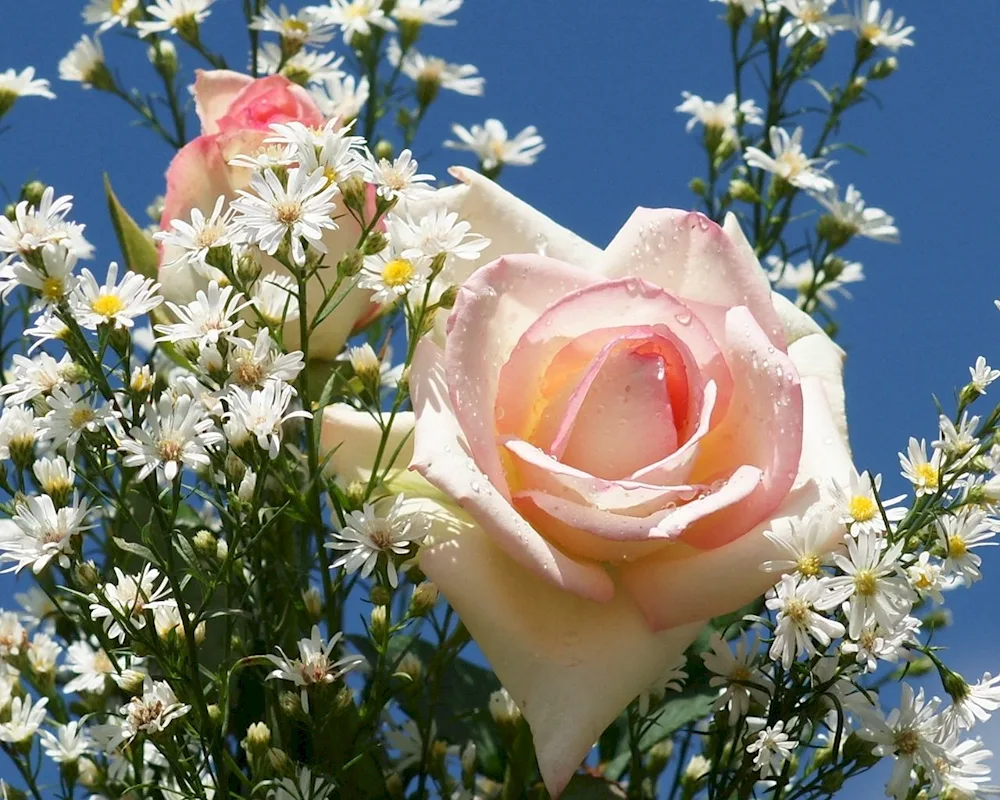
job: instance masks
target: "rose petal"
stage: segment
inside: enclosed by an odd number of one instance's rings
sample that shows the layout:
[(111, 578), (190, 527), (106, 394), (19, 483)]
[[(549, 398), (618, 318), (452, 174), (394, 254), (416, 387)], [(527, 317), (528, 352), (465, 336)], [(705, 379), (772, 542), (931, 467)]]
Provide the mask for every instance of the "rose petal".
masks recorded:
[(661, 287), (682, 300), (696, 301), (726, 308), (746, 306), (776, 347), (784, 347), (783, 329), (771, 301), (770, 285), (735, 221), (726, 219), (726, 231), (700, 213), (665, 209), (638, 208), (606, 248), (600, 269), (607, 277), (635, 276)]
[(843, 379), (843, 364), (845, 355), (842, 349), (827, 336), (823, 331), (813, 334), (804, 336), (794, 342), (789, 348), (789, 356), (803, 379), (807, 377), (816, 377), (822, 380), (825, 391), (841, 440), (846, 448), (850, 450), (848, 437)]
[(594, 278), (582, 270), (552, 259), (529, 255), (515, 255), (492, 263), (477, 271), (461, 288), (449, 320), (445, 360), (452, 405), (476, 463), (501, 495), (510, 498), (498, 455), (493, 415), (488, 412), (495, 407), (500, 371), (521, 335), (539, 316), (546, 307), (568, 292), (593, 282)]
[(520, 565), (566, 591), (601, 602), (610, 600), (614, 591), (612, 581), (600, 566), (575, 561), (550, 544), (521, 517), (470, 456), (470, 450), (451, 405), (445, 380), (444, 357), (439, 347), (427, 338), (417, 346), (412, 366), (411, 391), (416, 418), (414, 454), (411, 466), (453, 500), (479, 523), (490, 537)]
[[(835, 523), (835, 514), (818, 487), (831, 479), (846, 482), (853, 468), (850, 456), (841, 438), (820, 378), (802, 378), (804, 436), (795, 484), (779, 508), (748, 532), (737, 521), (738, 535), (725, 545), (712, 550), (699, 550), (682, 542), (672, 543), (654, 556), (622, 565), (620, 572), (622, 583), (655, 629), (662, 630), (732, 611), (748, 603), (774, 583), (776, 577), (759, 571), (759, 565), (778, 556), (776, 546), (762, 535), (780, 518), (797, 524), (807, 512), (827, 514)], [(832, 524), (831, 547), (839, 540), (844, 528)], [(725, 587), (725, 591), (705, 592), (704, 586)]]
[(160, 227), (168, 230), (170, 221), (176, 219), (189, 220), (191, 209), (198, 208), (210, 213), (219, 195), (234, 196), (230, 180), (230, 170), (221, 152), (217, 136), (200, 136), (185, 145), (173, 158), (166, 173), (166, 191)]
[(541, 775), (553, 797), (562, 791), (601, 733), (637, 695), (654, 684), (684, 651), (702, 627), (701, 622), (654, 635), (634, 607), (620, 592), (609, 603), (594, 603), (558, 589), (521, 568), (473, 525), (460, 520), (438, 519), (430, 543), (421, 549), (420, 566), (453, 606), (531, 726)]
[(202, 125), (202, 134), (214, 134), (219, 132), (218, 120), (224, 115), (236, 96), (255, 80), (251, 76), (228, 70), (199, 70), (195, 70), (196, 76), (193, 90), (196, 112)]
[[(382, 428), (371, 414), (357, 410), (348, 404), (338, 403), (326, 407), (323, 411), (320, 439), (320, 448), (325, 457), (329, 454), (326, 464), (326, 471), (336, 476), (339, 484), (346, 485), (353, 481), (368, 481), (383, 434)], [(413, 412), (398, 412), (389, 431), (379, 469), (391, 468), (391, 472), (407, 469), (413, 454), (413, 434), (415, 419)], [(383, 423), (388, 423), (388, 415), (384, 414)]]
[(268, 131), (272, 124), (297, 121), (309, 127), (320, 128), (325, 122), (323, 115), (307, 91), (284, 76), (278, 74), (254, 80), (233, 97), (223, 116), (216, 119), (215, 124), (220, 132), (230, 132), (248, 130)]

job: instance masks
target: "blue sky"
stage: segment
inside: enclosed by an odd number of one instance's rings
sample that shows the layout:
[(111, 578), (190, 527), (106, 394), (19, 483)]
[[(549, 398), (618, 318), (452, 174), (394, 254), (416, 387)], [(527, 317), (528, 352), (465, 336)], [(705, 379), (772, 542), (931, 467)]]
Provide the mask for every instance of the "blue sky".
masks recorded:
[[(847, 252), (864, 263), (868, 278), (839, 309), (840, 342), (849, 354), (846, 380), (851, 437), (858, 467), (886, 473), (887, 488), (903, 491), (896, 456), (910, 435), (934, 438), (936, 417), (932, 393), (947, 405), (978, 354), (1000, 363), (997, 266), (994, 211), (1000, 176), (1000, 150), (992, 145), (1000, 125), (1000, 84), (997, 80), (1000, 7), (994, 0), (964, 0), (953, 10), (936, 2), (894, 2), (916, 28), (916, 46), (899, 53), (900, 71), (878, 88), (883, 107), (869, 103), (848, 113), (843, 136), (864, 148), (866, 157), (844, 151), (832, 172), (840, 184), (856, 183), (870, 203), (892, 212), (902, 232), (902, 245), (857, 244)], [(432, 31), (421, 48), (454, 61), (475, 63), (488, 80), (485, 98), (444, 98), (432, 109), (415, 149), (418, 155), (438, 146), (451, 122), (474, 123), (495, 115), (513, 130), (536, 124), (549, 144), (536, 167), (507, 170), (503, 184), (563, 224), (603, 246), (637, 205), (690, 207), (695, 200), (685, 186), (704, 166), (696, 138), (683, 133), (684, 119), (673, 111), (683, 89), (717, 100), (731, 90), (726, 27), (717, 17), (722, 6), (702, 0), (504, 0), (468, 0), (455, 29)], [(57, 62), (84, 30), (74, 0), (34, 0), (5, 15), (1, 68), (33, 65), (52, 81), (59, 100), (23, 99), (4, 121), (11, 127), (0, 135), (0, 186), (13, 193), (26, 178), (37, 177), (76, 197), (75, 219), (88, 223), (88, 235), (98, 248), (98, 267), (117, 256), (102, 193), (101, 174), (107, 170), (125, 205), (137, 216), (163, 187), (163, 173), (172, 152), (152, 132), (128, 125), (134, 118), (119, 100), (57, 80)], [(998, 668), (1000, 657), (991, 610), (1000, 598), (1000, 562), (987, 554), (983, 584), (948, 596), (957, 623), (941, 640), (950, 647), (949, 663), (971, 675)], [(240, 2), (220, 0), (203, 38), (239, 68), (246, 35), (234, 23)], [(151, 71), (140, 46), (110, 34), (104, 41), (110, 63), (122, 66), (122, 77), (150, 85)], [(851, 41), (846, 34), (830, 48), (834, 74), (847, 71)], [(422, 165), (443, 176), (450, 154), (439, 151)], [(203, 66), (194, 53), (180, 46), (184, 69)], [(0, 598), (8, 598), (14, 578), (0, 578)]]

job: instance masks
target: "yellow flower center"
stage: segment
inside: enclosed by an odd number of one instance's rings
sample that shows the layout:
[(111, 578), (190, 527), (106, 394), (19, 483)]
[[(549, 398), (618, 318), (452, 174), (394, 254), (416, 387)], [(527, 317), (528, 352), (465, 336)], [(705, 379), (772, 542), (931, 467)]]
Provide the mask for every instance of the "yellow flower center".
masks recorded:
[(857, 522), (867, 522), (875, 517), (878, 509), (877, 505), (873, 499), (867, 496), (853, 496), (849, 503), (849, 511), (852, 518)]
[(869, 570), (859, 570), (854, 577), (855, 588), (858, 594), (862, 596), (871, 596), (875, 594), (877, 583), (877, 579), (874, 573)]
[(125, 0), (111, 0), (110, 7), (110, 11), (112, 15), (120, 14), (123, 9), (125, 5)]
[(797, 562), (796, 566), (799, 573), (805, 577), (816, 577), (820, 572), (821, 562), (819, 556), (810, 554), (800, 557)]
[(217, 224), (204, 227), (195, 237), (195, 244), (200, 248), (212, 248), (224, 232), (224, 227)]
[(785, 167), (787, 173), (786, 177), (790, 179), (807, 170), (809, 165), (806, 156), (800, 151), (789, 150), (782, 153), (776, 160), (780, 164)]
[(278, 221), (285, 225), (291, 225), (299, 221), (301, 217), (302, 209), (301, 204), (296, 201), (285, 201), (277, 205), (275, 209), (275, 215)]
[(919, 734), (907, 728), (896, 733), (894, 737), (894, 743), (897, 753), (904, 756), (911, 756), (918, 750), (921, 742)]
[(918, 575), (913, 584), (915, 588), (926, 591), (932, 588), (934, 582), (930, 574), (925, 571), (921, 571)]
[(752, 676), (750, 671), (745, 665), (737, 665), (730, 673), (728, 677), (731, 681), (738, 682), (749, 682)]
[(968, 546), (964, 540), (959, 535), (952, 535), (948, 537), (948, 555), (952, 558), (960, 558), (968, 552)]
[(108, 318), (112, 317), (125, 309), (125, 305), (121, 298), (115, 295), (102, 295), (92, 301), (91, 306), (92, 311), (101, 316)]
[(306, 36), (309, 32), (309, 27), (307, 23), (297, 19), (289, 19), (284, 22), (283, 26), (285, 33), (289, 36), (297, 38)]
[(930, 463), (923, 463), (915, 466), (914, 470), (918, 478), (926, 488), (935, 488), (938, 486), (939, 476), (938, 470)]
[(162, 439), (158, 446), (158, 455), (162, 461), (180, 461), (184, 451), (183, 443), (172, 439)]
[(409, 260), (398, 258), (388, 262), (382, 269), (381, 277), (386, 286), (395, 288), (404, 286), (412, 280), (415, 271), (413, 265)]
[(806, 24), (811, 24), (821, 22), (824, 18), (824, 11), (816, 8), (807, 8), (799, 13), (799, 19)]
[(64, 294), (64, 284), (61, 278), (48, 277), (42, 283), (41, 291), (42, 297), (46, 300), (52, 302), (60, 300)]
[(807, 618), (809, 611), (809, 605), (801, 599), (794, 598), (785, 603), (784, 612), (786, 616), (796, 623), (801, 623)]
[(882, 31), (881, 27), (876, 23), (869, 22), (862, 26), (860, 33), (860, 37), (870, 42), (873, 42), (880, 38)]
[(95, 414), (93, 410), (86, 407), (73, 409), (69, 416), (69, 421), (73, 428), (78, 429), (83, 428), (95, 419)]
[(330, 166), (326, 166), (323, 171), (324, 176), (327, 182), (327, 187), (336, 184), (339, 180), (339, 176), (336, 170)]

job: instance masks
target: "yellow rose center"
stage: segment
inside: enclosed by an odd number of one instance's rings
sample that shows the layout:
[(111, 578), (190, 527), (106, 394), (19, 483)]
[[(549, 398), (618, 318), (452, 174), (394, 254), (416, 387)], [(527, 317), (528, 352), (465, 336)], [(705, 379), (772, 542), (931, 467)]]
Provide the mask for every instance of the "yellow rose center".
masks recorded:
[(866, 522), (872, 519), (876, 516), (878, 509), (877, 505), (873, 499), (867, 496), (855, 496), (851, 498), (849, 505), (849, 511), (852, 518), (858, 522)]
[(383, 267), (381, 275), (382, 279), (386, 286), (395, 288), (404, 286), (413, 278), (415, 270), (412, 263), (408, 260), (399, 258), (390, 261)]
[(112, 317), (125, 309), (125, 304), (120, 297), (113, 295), (102, 295), (92, 301), (91, 306), (92, 311), (101, 316), (108, 318)]
[(960, 536), (954, 535), (948, 536), (948, 555), (952, 558), (960, 558), (968, 552), (968, 547), (965, 541)]

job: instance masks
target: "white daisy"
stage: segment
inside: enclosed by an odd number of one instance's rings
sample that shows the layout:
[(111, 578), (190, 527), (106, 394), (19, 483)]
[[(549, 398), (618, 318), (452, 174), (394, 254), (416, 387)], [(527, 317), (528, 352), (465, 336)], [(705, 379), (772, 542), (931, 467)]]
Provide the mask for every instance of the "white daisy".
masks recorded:
[(838, 262), (838, 270), (835, 277), (830, 270), (832, 261), (828, 260), (822, 272), (818, 275), (812, 260), (808, 259), (796, 265), (786, 261), (775, 255), (770, 255), (765, 259), (768, 266), (768, 276), (775, 288), (796, 291), (796, 302), (802, 307), (810, 296), (815, 297), (820, 303), (828, 308), (835, 309), (838, 305), (833, 293), (835, 292), (851, 300), (852, 295), (845, 285), (864, 280), (863, 268), (861, 264), (856, 262)]
[(188, 264), (200, 274), (208, 276), (210, 268), (206, 260), (210, 249), (230, 245), (232, 241), (230, 235), (230, 226), (234, 212), (226, 206), (226, 198), (220, 195), (217, 199), (212, 212), (207, 218), (199, 208), (192, 208), (190, 222), (183, 220), (170, 220), (171, 229), (156, 232), (153, 238), (162, 243), (165, 249), (163, 266), (173, 266), (179, 264)]
[(21, 200), (16, 206), (13, 220), (0, 215), (0, 253), (28, 253), (49, 244), (61, 245), (78, 258), (89, 258), (93, 253), (93, 246), (82, 236), (85, 226), (70, 222), (64, 219), (72, 208), (72, 196), (55, 197), (52, 186), (45, 189), (38, 207)]
[(48, 342), (64, 340), (69, 332), (68, 326), (51, 311), (47, 311), (37, 318), (32, 326), (24, 329), (24, 336), (30, 340), (34, 340), (28, 349), (29, 356)]
[(190, 710), (190, 706), (180, 703), (168, 683), (164, 681), (155, 681), (147, 677), (144, 683), (142, 696), (133, 697), (128, 704), (120, 708), (119, 712), (124, 718), (121, 727), (121, 739), (119, 743), (127, 743), (140, 734), (158, 734), (165, 730), (177, 719), (184, 715)]
[(300, 639), (297, 644), (299, 657), (291, 659), (278, 647), (279, 656), (269, 655), (265, 657), (276, 667), (266, 678), (289, 681), (301, 688), (301, 698), (303, 709), (309, 713), (308, 691), (312, 686), (333, 683), (347, 672), (363, 664), (365, 659), (359, 655), (349, 655), (337, 660), (333, 660), (333, 653), (344, 634), (338, 632), (326, 642), (321, 636), (319, 626), (313, 625), (310, 638)]
[(471, 231), (471, 225), (444, 206), (437, 206), (422, 212), (416, 219), (389, 214), (386, 220), (386, 233), (393, 246), (405, 258), (434, 258), (443, 254), (460, 260), (473, 261), (479, 259), (484, 249), (489, 246), (490, 240)]
[(271, 170), (255, 175), (251, 180), (250, 191), (238, 190), (240, 197), (231, 203), (236, 212), (233, 223), (241, 232), (244, 241), (255, 244), (270, 255), (274, 255), (284, 240), (290, 238), (292, 262), (300, 267), (305, 264), (306, 257), (302, 239), (321, 252), (327, 252), (322, 240), (324, 230), (335, 230), (338, 226), (331, 216), (337, 206), (332, 200), (338, 191), (337, 186), (329, 184), (321, 171), (308, 173), (298, 168), (290, 168), (287, 175), (287, 187), (282, 185), (278, 178)]
[(93, 751), (95, 743), (89, 732), (82, 728), (80, 720), (72, 720), (67, 723), (54, 725), (55, 733), (45, 730), (39, 731), (42, 747), (48, 757), (58, 764), (74, 764), (83, 756)]
[[(348, 121), (356, 119), (370, 97), (370, 84), (367, 76), (357, 79), (352, 75), (340, 77), (326, 77), (319, 86), (311, 90), (311, 95), (325, 117)], [(377, 4), (381, 0), (374, 0)]]
[(982, 510), (969, 510), (940, 517), (936, 521), (939, 542), (945, 553), (943, 567), (947, 575), (957, 582), (961, 582), (967, 587), (982, 577), (980, 570), (982, 560), (980, 556), (972, 551), (982, 546), (994, 546), (998, 543), (990, 541), (996, 536), (993, 520)]
[(15, 598), (23, 611), (21, 617), (26, 626), (30, 628), (43, 627), (50, 632), (54, 627), (53, 617), (57, 614), (59, 609), (49, 596), (38, 585), (33, 585), (25, 592), (15, 594)]
[(13, 267), (13, 276), (19, 284), (34, 290), (38, 296), (38, 300), (30, 307), (33, 314), (49, 307), (56, 305), (66, 297), (78, 282), (73, 273), (78, 259), (64, 247), (60, 245), (48, 244), (41, 249), (42, 261), (42, 269), (38, 270), (23, 262), (14, 262)]
[(878, 661), (893, 663), (910, 656), (907, 646), (916, 642), (916, 634), (920, 631), (921, 623), (919, 619), (907, 615), (889, 630), (871, 620), (863, 629), (855, 640), (844, 640), (839, 649), (845, 654), (853, 656), (856, 662), (867, 672), (874, 672), (878, 666)]
[(494, 171), (505, 165), (527, 166), (535, 163), (539, 154), (544, 150), (546, 145), (534, 126), (528, 126), (511, 139), (506, 128), (500, 120), (490, 118), (482, 126), (474, 125), (468, 129), (458, 124), (452, 125), (452, 132), (459, 141), (449, 140), (444, 141), (445, 147), (473, 152), (479, 159), (483, 170)]
[(302, 49), (288, 58), (282, 50), (281, 45), (271, 42), (265, 42), (258, 53), (258, 67), (261, 73), (266, 74), (280, 73), (294, 82), (304, 86), (313, 83), (321, 83), (326, 80), (342, 78), (345, 74), (341, 67), (345, 59), (332, 52), (317, 52)]
[(55, 672), (57, 660), (63, 649), (61, 645), (44, 632), (40, 632), (35, 634), (27, 648), (27, 659), (30, 672), (36, 676), (45, 679), (50, 678)]
[(971, 377), (970, 385), (972, 389), (980, 395), (985, 394), (987, 387), (1000, 377), (1000, 370), (994, 369), (988, 365), (984, 357), (980, 356), (976, 359), (975, 365), (969, 369)]
[(288, 49), (296, 51), (305, 45), (323, 44), (330, 41), (333, 37), (332, 29), (335, 24), (329, 17), (328, 9), (322, 8), (306, 7), (292, 14), (282, 2), (277, 12), (265, 6), (259, 15), (254, 18), (249, 27), (254, 30), (279, 34)]
[(114, 424), (115, 416), (109, 404), (95, 397), (88, 399), (78, 385), (71, 384), (55, 388), (47, 400), (50, 410), (40, 422), (39, 429), (40, 440), (51, 442), (53, 449), (65, 445), (67, 458), (73, 460), (75, 453), (76, 444), (84, 433), (95, 433)]
[(59, 76), (62, 80), (81, 83), (84, 88), (88, 89), (95, 85), (102, 88), (106, 82), (110, 80), (110, 76), (105, 65), (104, 53), (98, 37), (91, 37), (84, 35), (70, 51), (60, 61), (58, 66)]
[(140, 38), (153, 34), (176, 33), (189, 38), (197, 28), (209, 15), (209, 8), (214, 0), (157, 0), (154, 4), (146, 7), (147, 15), (152, 16), (153, 20), (141, 20), (136, 23)]
[(769, 593), (765, 603), (767, 608), (776, 612), (777, 617), (773, 640), (769, 652), (770, 657), (788, 669), (798, 654), (803, 653), (812, 656), (817, 654), (816, 642), (824, 650), (834, 638), (842, 637), (845, 629), (840, 623), (823, 616), (813, 608), (824, 596), (825, 590), (823, 584), (815, 578), (800, 579), (796, 576), (785, 574)]
[(0, 459), (11, 459), (20, 467), (25, 467), (34, 457), (34, 448), (38, 435), (39, 422), (30, 407), (13, 406), (4, 409), (0, 419)]
[(797, 188), (823, 193), (834, 185), (832, 180), (824, 174), (828, 165), (806, 156), (802, 147), (802, 139), (805, 131), (801, 126), (796, 128), (790, 136), (784, 128), (774, 126), (769, 129), (769, 141), (773, 157), (756, 147), (747, 147), (744, 153), (744, 159), (748, 165), (774, 174)]
[(942, 591), (950, 587), (942, 564), (936, 560), (932, 560), (931, 554), (927, 551), (922, 551), (914, 561), (909, 553), (903, 559), (908, 562), (905, 572), (912, 588), (916, 591), (921, 598), (930, 597), (937, 605), (944, 602)]
[(848, 185), (843, 200), (839, 199), (839, 189), (835, 186), (831, 186), (825, 192), (814, 194), (815, 199), (824, 206), (838, 223), (853, 234), (881, 242), (892, 243), (899, 243), (899, 232), (894, 223), (894, 218), (880, 208), (867, 207), (861, 193), (852, 185)]
[(852, 467), (847, 483), (842, 485), (838, 480), (830, 482), (830, 495), (841, 523), (849, 526), (850, 533), (855, 536), (865, 533), (886, 533), (886, 519), (891, 524), (900, 521), (908, 511), (904, 508), (892, 508), (904, 499), (905, 495), (880, 500), (885, 517), (880, 509), (878, 493), (881, 488), (882, 477), (879, 473), (873, 479), (868, 471), (860, 474)]
[(156, 469), (162, 469), (166, 481), (173, 481), (184, 467), (196, 470), (211, 465), (209, 451), (223, 442), (224, 438), (215, 428), (215, 422), (204, 414), (204, 407), (188, 395), (174, 399), (168, 394), (163, 394), (155, 407), (149, 404), (144, 407), (142, 425), (131, 428), (130, 436), (122, 439), (118, 448), (126, 454), (122, 461), (125, 466), (141, 468), (135, 479), (140, 481)]
[(792, 46), (809, 34), (819, 39), (825, 39), (841, 28), (838, 17), (831, 16), (830, 9), (836, 0), (780, 0), (782, 6), (788, 11), (791, 16), (783, 25), (779, 33), (785, 39), (787, 46)]
[(47, 495), (29, 497), (17, 505), (13, 519), (17, 529), (4, 529), (0, 537), (0, 561), (12, 561), (15, 565), (6, 571), (18, 571), (30, 565), (35, 574), (40, 573), (53, 558), (64, 568), (70, 567), (70, 555), (74, 549), (74, 539), (92, 526), (85, 524), (91, 510), (86, 500), (76, 502), (72, 505), (57, 510), (51, 498)]
[(114, 665), (103, 649), (93, 646), (87, 640), (80, 640), (69, 645), (67, 649), (67, 657), (63, 668), (74, 675), (63, 687), (63, 692), (68, 695), (80, 692), (101, 693), (105, 689), (107, 678), (115, 672)]
[(390, 246), (377, 255), (366, 257), (357, 283), (358, 287), (374, 291), (372, 302), (378, 304), (389, 304), (415, 290), (420, 293), (430, 277), (431, 259), (424, 256), (405, 257), (394, 252)]
[(139, 0), (91, 0), (81, 14), (86, 24), (97, 25), (97, 33), (102, 33), (117, 25), (128, 27), (130, 23), (130, 18), (139, 7)]
[(986, 762), (992, 758), (993, 753), (985, 748), (980, 738), (968, 739), (959, 742), (957, 736), (952, 736), (943, 741), (945, 756), (936, 762), (933, 776), (940, 789), (939, 797), (961, 800), (972, 800), (983, 797), (993, 797), (1000, 793), (1000, 786), (990, 785), (991, 769)]
[(313, 776), (308, 767), (298, 766), (295, 777), (286, 777), (276, 782), (268, 795), (269, 800), (328, 800), (334, 790), (334, 785), (328, 783), (320, 776)]
[(35, 704), (29, 694), (23, 697), (18, 696), (14, 697), (10, 706), (10, 720), (0, 724), (0, 742), (18, 744), (29, 741), (35, 735), (45, 718), (48, 698), (41, 698)]
[(331, 565), (331, 570), (342, 566), (348, 575), (361, 569), (361, 577), (366, 578), (371, 575), (381, 556), (385, 557), (386, 569), (390, 585), (396, 587), (398, 583), (397, 571), (392, 558), (408, 553), (426, 534), (426, 527), (423, 521), (403, 509), (404, 496), (399, 494), (386, 514), (379, 514), (371, 504), (365, 504), (362, 510), (350, 513), (342, 530), (332, 534), (335, 541), (326, 543), (327, 548), (348, 551)]
[(255, 283), (250, 300), (266, 323), (272, 326), (278, 327), (298, 319), (300, 315), (296, 282), (289, 276), (270, 272)]
[(957, 425), (944, 415), (940, 415), (939, 420), (940, 438), (932, 443), (932, 447), (948, 455), (960, 458), (967, 455), (978, 443), (978, 439), (974, 434), (980, 420), (978, 416), (969, 417), (967, 412), (963, 412)]
[(313, 414), (304, 410), (287, 411), (293, 395), (293, 387), (274, 381), (266, 383), (262, 389), (248, 393), (238, 386), (234, 386), (228, 398), (230, 410), (224, 415), (225, 419), (234, 423), (257, 441), (258, 445), (268, 453), (270, 458), (276, 458), (280, 450), (282, 435), (282, 424), (296, 418), (310, 419)]
[(408, 200), (422, 196), (430, 189), (425, 182), (435, 179), (433, 175), (417, 173), (418, 164), (409, 149), (405, 149), (392, 161), (377, 158), (369, 153), (367, 166), (371, 181), (376, 187), (376, 194), (388, 201), (398, 198)]
[(134, 272), (126, 271), (119, 285), (118, 281), (118, 263), (111, 262), (103, 285), (99, 284), (95, 276), (87, 269), (82, 270), (80, 279), (73, 291), (70, 301), (71, 309), (78, 323), (86, 329), (94, 330), (104, 323), (121, 328), (132, 328), (136, 318), (145, 314), (162, 303), (164, 299), (158, 294), (159, 284)]
[(899, 542), (883, 550), (884, 541), (878, 534), (867, 532), (846, 538), (847, 556), (836, 554), (831, 558), (843, 574), (824, 579), (824, 595), (815, 603), (819, 610), (832, 610), (849, 602), (849, 608), (844, 608), (849, 620), (848, 634), (856, 640), (870, 619), (887, 629), (891, 628), (910, 611), (916, 597), (902, 571), (900, 560), (904, 542)]
[(855, 32), (858, 37), (876, 47), (881, 46), (894, 53), (904, 46), (913, 46), (914, 43), (910, 37), (915, 30), (914, 26), (906, 26), (904, 17), (895, 18), (892, 9), (885, 9), (883, 14), (880, 0), (860, 0), (856, 6), (853, 14), (838, 17), (837, 22), (844, 27)]
[(962, 694), (955, 693), (954, 702), (943, 714), (945, 722), (955, 730), (969, 730), (978, 723), (987, 722), (1000, 707), (1000, 676), (994, 677), (987, 671), (979, 682), (970, 685), (962, 682), (964, 688)]
[(735, 644), (735, 651), (717, 632), (713, 632), (708, 643), (709, 650), (701, 654), (705, 666), (714, 676), (708, 681), (711, 688), (720, 687), (720, 693), (712, 707), (716, 710), (728, 709), (729, 726), (734, 726), (738, 720), (749, 713), (752, 701), (766, 707), (774, 687), (772, 680), (756, 666), (756, 648), (752, 646), (746, 634), (742, 635)]
[(109, 637), (123, 643), (128, 633), (119, 620), (123, 620), (134, 629), (144, 628), (146, 623), (144, 612), (147, 608), (151, 610), (167, 601), (170, 591), (167, 578), (161, 577), (158, 570), (146, 564), (140, 573), (133, 575), (123, 573), (118, 567), (114, 567), (115, 581), (103, 584), (101, 599), (96, 595), (91, 595), (90, 613), (93, 620), (102, 622)]
[(804, 578), (820, 576), (822, 567), (829, 562), (829, 544), (843, 529), (838, 525), (832, 524), (832, 520), (825, 514), (815, 513), (797, 521), (786, 518), (779, 518), (772, 523), (770, 530), (764, 531), (763, 535), (782, 551), (778, 558), (766, 561), (761, 564), (761, 569), (766, 572), (779, 572), (794, 571)]
[(230, 286), (222, 288), (213, 280), (206, 291), (198, 290), (195, 300), (181, 307), (168, 301), (166, 305), (181, 322), (155, 325), (160, 335), (157, 340), (173, 342), (195, 341), (201, 347), (218, 344), (219, 340), (232, 340), (236, 331), (243, 326), (244, 320), (237, 315), (251, 303), (244, 301), (243, 295)]
[(303, 355), (300, 350), (285, 354), (273, 340), (266, 329), (260, 329), (252, 348), (237, 346), (231, 349), (228, 358), (229, 381), (245, 390), (260, 389), (268, 382), (276, 381), (291, 384), (304, 367)]
[(699, 124), (722, 133), (723, 138), (729, 141), (736, 141), (738, 137), (737, 124), (740, 115), (745, 124), (763, 125), (764, 121), (763, 112), (752, 99), (745, 100), (738, 104), (736, 95), (731, 93), (718, 103), (706, 100), (689, 92), (682, 92), (683, 102), (675, 107), (675, 111), (691, 115), (684, 128), (689, 133)]
[(19, 73), (12, 68), (0, 73), (0, 116), (10, 109), (19, 97), (36, 96), (54, 100), (55, 96), (49, 89), (49, 81), (44, 79), (35, 79), (35, 69), (29, 66)]
[(330, 8), (324, 9), (329, 22), (340, 27), (345, 43), (350, 44), (355, 35), (366, 36), (371, 35), (373, 26), (389, 31), (396, 29), (395, 23), (383, 12), (381, 0), (330, 0)]
[(790, 721), (780, 720), (772, 726), (766, 726), (757, 734), (757, 738), (746, 747), (746, 752), (754, 756), (753, 764), (762, 779), (766, 778), (773, 774), (780, 774), (786, 761), (791, 758), (798, 745), (798, 741), (791, 738), (786, 732), (786, 727), (790, 729), (797, 721), (793, 717)]
[(392, 13), (393, 17), (402, 24), (418, 25), (454, 26), (457, 22), (452, 19), (445, 19), (446, 16), (457, 11), (463, 5), (463, 0), (399, 0), (394, 7)]
[(33, 359), (17, 354), (13, 355), (11, 372), (6, 382), (0, 389), (0, 395), (6, 396), (6, 406), (18, 406), (29, 402), (40, 395), (48, 395), (57, 388), (67, 385), (65, 370), (73, 364), (71, 357), (67, 353), (57, 362), (49, 353), (42, 353)]
[(932, 457), (928, 460), (925, 440), (910, 437), (906, 456), (902, 453), (898, 454), (903, 476), (913, 485), (917, 497), (937, 493), (940, 483), (940, 473), (942, 454), (940, 450), (934, 450)]
[(478, 69), (472, 64), (451, 64), (440, 58), (426, 56), (411, 47), (404, 56), (398, 43), (394, 39), (387, 49), (387, 57), (392, 65), (399, 68), (402, 73), (418, 84), (418, 96), (424, 104), (430, 103), (439, 87), (467, 96), (480, 96), (484, 93), (485, 79), (478, 74)]

